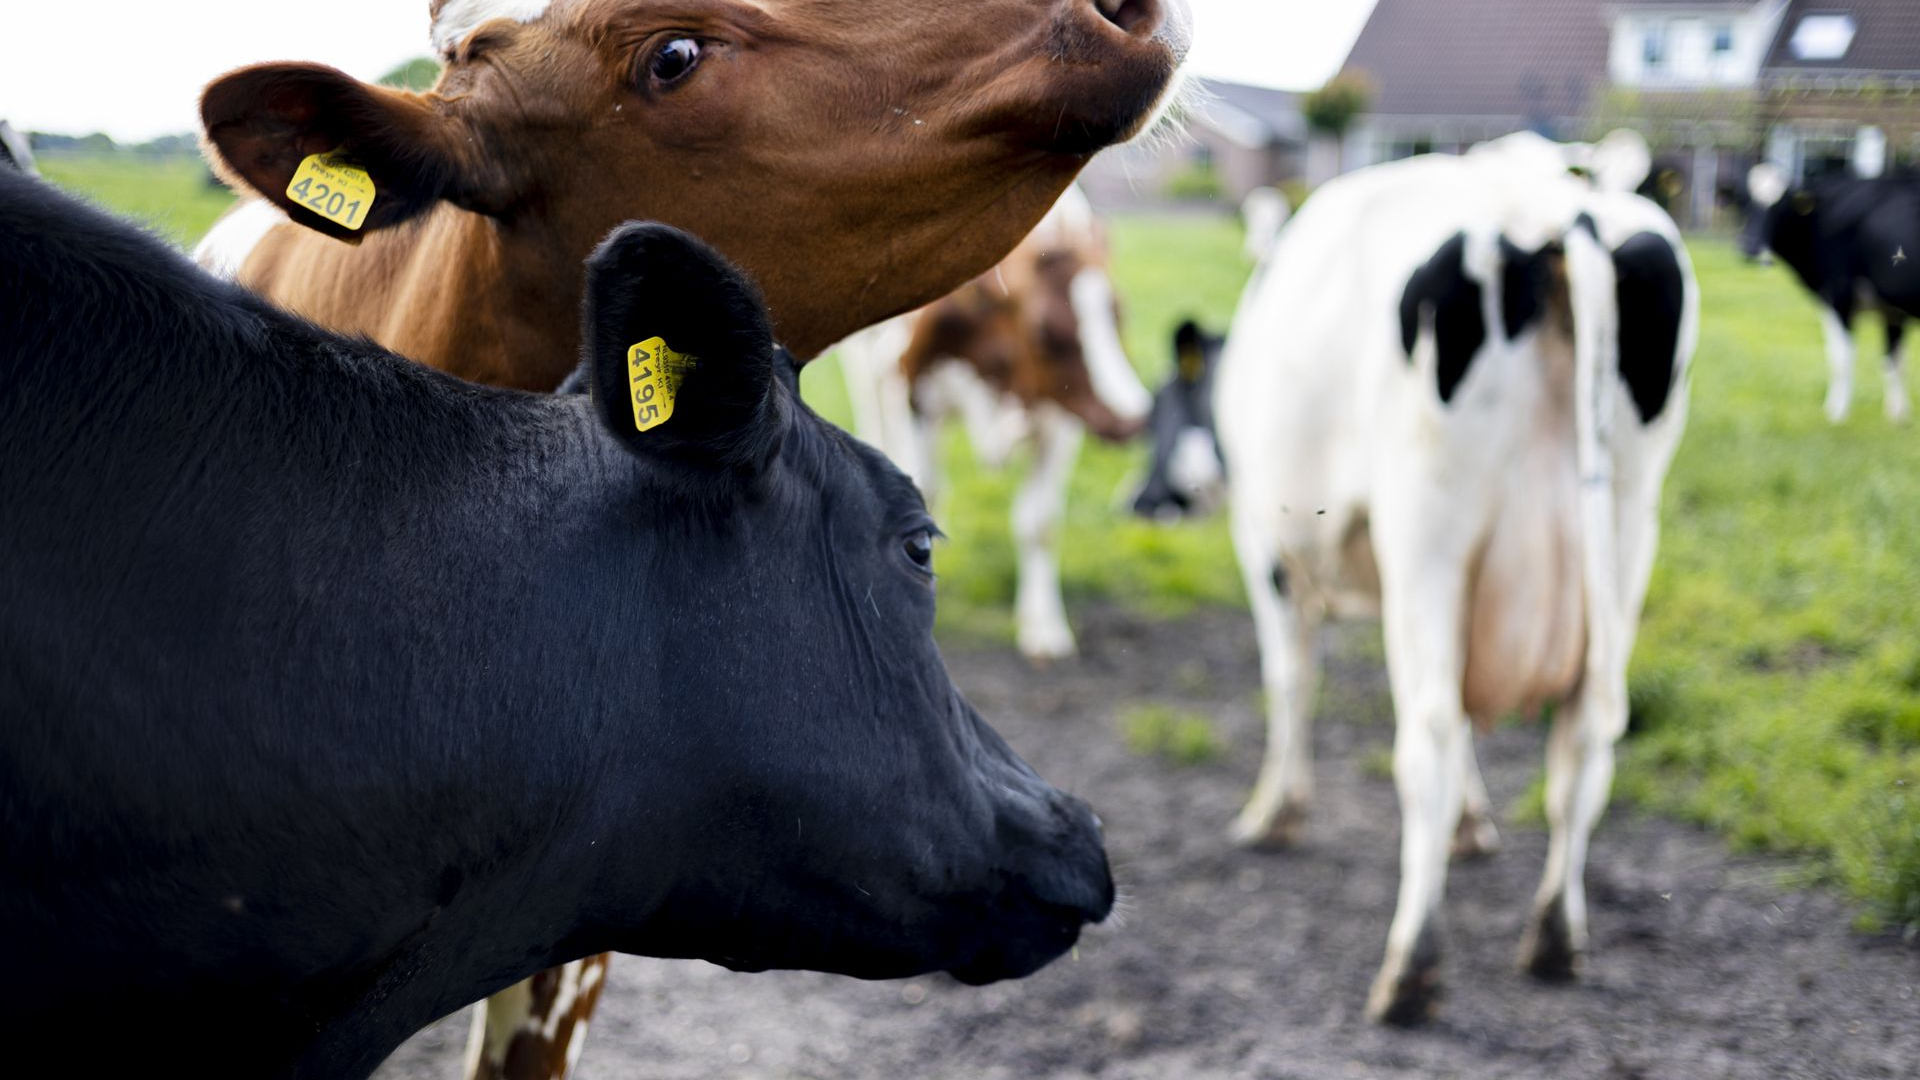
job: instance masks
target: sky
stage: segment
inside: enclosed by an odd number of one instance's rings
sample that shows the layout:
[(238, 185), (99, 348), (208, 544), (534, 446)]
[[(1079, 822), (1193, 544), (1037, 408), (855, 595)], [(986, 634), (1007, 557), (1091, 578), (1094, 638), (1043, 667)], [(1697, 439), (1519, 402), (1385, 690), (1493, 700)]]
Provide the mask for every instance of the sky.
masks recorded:
[[(328, 0), (324, 4), (270, 0), (39, 0), (15, 5), (6, 18), (8, 50), (0, 60), (0, 114), (17, 128), (80, 135), (101, 130), (122, 143), (197, 130), (196, 100), (202, 85), (221, 72), (252, 62), (298, 59), (324, 62), (371, 81), (413, 56), (427, 54), (427, 0)], [(1195, 42), (1189, 65), (1197, 74), (1290, 89), (1315, 87), (1339, 67), (1374, 0), (1187, 0), (1195, 20)]]

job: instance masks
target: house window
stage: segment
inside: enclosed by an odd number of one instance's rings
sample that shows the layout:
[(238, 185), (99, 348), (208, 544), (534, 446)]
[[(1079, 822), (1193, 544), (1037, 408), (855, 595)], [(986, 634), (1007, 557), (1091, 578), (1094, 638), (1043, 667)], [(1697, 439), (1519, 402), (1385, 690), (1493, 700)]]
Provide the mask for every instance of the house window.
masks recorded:
[(1666, 29), (1664, 25), (1650, 27), (1645, 31), (1643, 42), (1643, 63), (1648, 69), (1659, 68), (1665, 64), (1667, 49), (1667, 36)]
[(1712, 53), (1717, 57), (1724, 56), (1733, 50), (1733, 26), (1729, 23), (1721, 23), (1714, 26), (1712, 40)]
[(1844, 57), (1855, 35), (1855, 25), (1851, 16), (1842, 14), (1819, 14), (1802, 17), (1789, 43), (1790, 50), (1796, 59), (1806, 61), (1835, 61)]

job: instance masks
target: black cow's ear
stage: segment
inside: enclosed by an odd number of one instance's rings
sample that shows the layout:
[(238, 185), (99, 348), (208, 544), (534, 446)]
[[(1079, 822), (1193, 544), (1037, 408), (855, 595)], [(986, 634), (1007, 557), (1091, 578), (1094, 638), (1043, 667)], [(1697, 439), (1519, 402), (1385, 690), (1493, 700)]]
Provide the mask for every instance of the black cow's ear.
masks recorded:
[(611, 432), (637, 453), (664, 456), (696, 470), (755, 473), (764, 468), (778, 450), (784, 427), (784, 404), (776, 385), (776, 352), (763, 299), (747, 276), (699, 239), (672, 227), (656, 223), (629, 223), (615, 230), (588, 259), (582, 339), (594, 407)]

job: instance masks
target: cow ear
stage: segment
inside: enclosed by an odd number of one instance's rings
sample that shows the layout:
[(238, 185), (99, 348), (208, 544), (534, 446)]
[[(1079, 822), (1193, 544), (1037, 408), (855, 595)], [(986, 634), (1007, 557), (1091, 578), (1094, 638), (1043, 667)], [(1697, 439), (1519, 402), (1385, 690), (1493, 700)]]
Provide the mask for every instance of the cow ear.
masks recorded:
[[(444, 99), (366, 84), (332, 68), (308, 63), (272, 63), (243, 68), (214, 80), (202, 94), (201, 112), (207, 147), (222, 178), (250, 189), (285, 210), (294, 221), (340, 239), (356, 240), (367, 232), (409, 220), (443, 199), (479, 213), (498, 213), (518, 198), (498, 158), (474, 151), (480, 141)], [(298, 195), (288, 191), (311, 156), (324, 155), (345, 171), (348, 200), (363, 192), (353, 174), (362, 173), (370, 203), (362, 211), (324, 216), (325, 196), (312, 184)]]
[(766, 467), (778, 450), (785, 425), (785, 404), (777, 386), (779, 359), (762, 297), (748, 277), (702, 241), (680, 230), (657, 223), (628, 223), (615, 230), (588, 259), (583, 338), (594, 406), (608, 430), (637, 453), (665, 457), (698, 471), (755, 474)]

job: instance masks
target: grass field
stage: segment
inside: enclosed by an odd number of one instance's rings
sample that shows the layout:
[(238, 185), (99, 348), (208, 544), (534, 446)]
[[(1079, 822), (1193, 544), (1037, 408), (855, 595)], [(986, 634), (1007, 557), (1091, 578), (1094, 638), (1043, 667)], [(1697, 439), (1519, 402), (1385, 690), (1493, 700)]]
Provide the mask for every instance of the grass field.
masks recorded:
[[(1617, 790), (1640, 805), (1708, 823), (1742, 847), (1797, 854), (1867, 903), (1862, 921), (1920, 930), (1920, 479), (1920, 431), (1892, 428), (1879, 415), (1877, 364), (1863, 362), (1854, 420), (1836, 429), (1820, 413), (1825, 373), (1815, 309), (1783, 270), (1749, 268), (1723, 240), (1700, 239), (1693, 246), (1705, 301), (1689, 431), (1667, 485), (1663, 544), (1631, 677), (1637, 725), (1623, 752)], [(1223, 520), (1169, 529), (1129, 521), (1113, 505), (1145, 451), (1089, 445), (1075, 477), (1063, 544), (1063, 577), (1070, 606), (1099, 597), (1162, 618), (1205, 605), (1242, 602)], [(1115, 227), (1115, 274), (1128, 308), (1127, 346), (1151, 384), (1167, 370), (1170, 329), (1187, 314), (1224, 329), (1245, 274), (1236, 226), (1216, 218), (1126, 218)], [(951, 540), (940, 552), (943, 632), (1010, 641), (1014, 559), (1006, 521), (1015, 475), (975, 470), (958, 435), (948, 440), (952, 492), (938, 511)], [(43, 163), (50, 178), (154, 223), (183, 244), (195, 239), (227, 203), (224, 193), (205, 187), (197, 161), (53, 156)], [(838, 372), (829, 359), (808, 368), (805, 392), (823, 412), (844, 422), (847, 414)], [(1878, 354), (1877, 329), (1862, 336), (1862, 356)], [(1141, 730), (1176, 727), (1153, 717)]]

